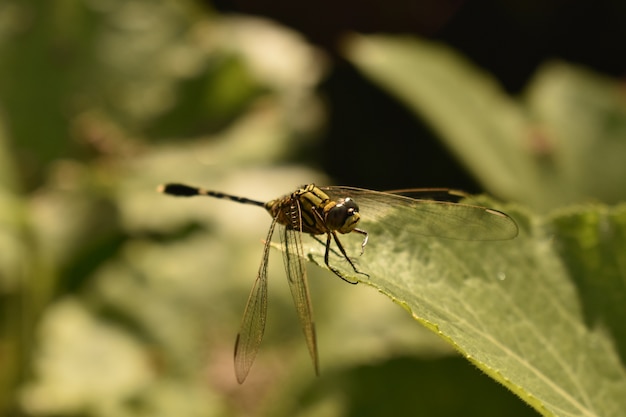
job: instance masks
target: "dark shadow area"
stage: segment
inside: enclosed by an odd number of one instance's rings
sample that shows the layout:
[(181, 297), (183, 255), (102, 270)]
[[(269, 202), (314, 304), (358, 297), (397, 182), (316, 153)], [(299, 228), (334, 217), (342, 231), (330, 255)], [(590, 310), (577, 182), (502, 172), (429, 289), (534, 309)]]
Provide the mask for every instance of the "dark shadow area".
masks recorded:
[(494, 417), (498, 416), (521, 417), (539, 415), (505, 388), (492, 380), (464, 359), (459, 357), (446, 357), (438, 359), (397, 358), (375, 366), (364, 366), (344, 371), (324, 374), (300, 398), (299, 404), (305, 408), (323, 399), (336, 397), (339, 391), (343, 403), (345, 416), (427, 416), (431, 417), (468, 416)]
[(332, 176), (335, 183), (381, 189), (405, 187), (443, 186), (460, 188), (470, 192), (481, 191), (426, 126), (402, 105), (365, 79), (337, 55), (342, 36), (348, 32), (413, 34), (444, 42), (496, 77), (506, 90), (514, 94), (521, 91), (541, 63), (551, 59), (568, 60), (614, 76), (626, 75), (626, 26), (623, 22), (626, 11), (626, 4), (615, 0), (592, 2), (580, 0), (559, 0), (522, 2), (441, 0), (429, 0), (384, 2), (380, 0), (336, 2), (324, 1), (307, 4), (268, 0), (218, 0), (210, 3), (220, 11), (246, 13), (268, 17), (295, 29), (336, 58), (335, 67), (320, 89), (329, 104), (330, 118), (321, 146), (312, 153), (315, 163)]
[[(598, 329), (609, 330), (622, 363), (626, 365), (626, 328), (623, 324), (626, 320), (626, 267), (623, 262), (623, 254), (615, 252), (626, 244), (626, 225), (620, 224), (618, 217), (612, 219), (610, 215), (605, 218), (599, 217), (593, 219), (581, 218), (584, 214), (558, 219), (557, 224), (559, 228), (557, 247), (568, 271), (575, 282), (584, 312), (587, 325), (592, 331)], [(596, 241), (593, 246), (590, 241)]]

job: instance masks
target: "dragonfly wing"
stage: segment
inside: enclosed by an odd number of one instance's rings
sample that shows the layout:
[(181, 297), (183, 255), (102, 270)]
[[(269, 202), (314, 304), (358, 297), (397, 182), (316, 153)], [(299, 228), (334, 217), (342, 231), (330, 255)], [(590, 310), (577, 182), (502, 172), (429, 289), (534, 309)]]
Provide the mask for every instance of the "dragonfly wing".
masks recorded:
[(411, 188), (407, 189), (385, 190), (384, 193), (401, 195), (412, 199), (425, 200), (431, 200), (457, 203), (463, 199), (469, 197), (470, 195), (462, 191), (458, 190), (443, 188)]
[[(504, 213), (493, 209), (467, 204), (418, 198), (421, 195), (427, 196), (433, 192), (427, 189), (422, 192), (418, 190), (399, 190), (391, 192), (382, 192), (349, 187), (320, 187), (333, 199), (339, 198), (352, 197), (359, 207), (363, 222), (372, 221), (378, 221), (393, 229), (406, 231), (420, 235), (463, 240), (504, 240), (514, 238), (518, 233), (518, 227), (514, 220)], [(456, 197), (456, 192), (452, 192), (451, 197)], [(443, 191), (438, 189), (436, 194)]]
[(300, 204), (296, 200), (290, 209), (292, 211), (290, 218), (295, 220), (291, 227), (284, 227), (284, 231), (281, 234), (281, 239), (284, 246), (283, 257), (289, 285), (301, 326), (303, 330), (308, 348), (316, 374), (319, 374), (319, 362), (317, 349), (316, 336), (312, 308), (304, 259), (303, 248), (301, 238), (301, 221)]
[(234, 354), (235, 371), (238, 382), (243, 383), (247, 376), (258, 352), (264, 334), (267, 312), (267, 269), (271, 239), (278, 219), (274, 218), (271, 225), (266, 239), (261, 263), (256, 280), (249, 296), (244, 313), (240, 329), (236, 339)]

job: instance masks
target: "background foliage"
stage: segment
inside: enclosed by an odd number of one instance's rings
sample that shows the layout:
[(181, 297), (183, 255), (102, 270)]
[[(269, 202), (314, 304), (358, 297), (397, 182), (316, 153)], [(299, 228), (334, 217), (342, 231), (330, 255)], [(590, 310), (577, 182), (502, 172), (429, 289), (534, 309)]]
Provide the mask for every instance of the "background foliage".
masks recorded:
[[(349, 286), (317, 267), (309, 268), (322, 362), (322, 376), (315, 379), (285, 285), (279, 252), (272, 253), (269, 324), (262, 349), (245, 386), (235, 383), (231, 352), (244, 304), (256, 271), (269, 218), (262, 210), (221, 201), (176, 200), (155, 193), (158, 183), (183, 181), (263, 200), (284, 194), (302, 183), (335, 183), (321, 167), (342, 167), (357, 186), (368, 186), (406, 172), (421, 172), (423, 159), (436, 163), (435, 185), (458, 185), (439, 182), (462, 169), (412, 148), (428, 136), (419, 136), (399, 148), (385, 133), (404, 126), (383, 126), (348, 144), (323, 144), (331, 122), (343, 113), (316, 90), (332, 66), (330, 57), (306, 42), (300, 34), (261, 19), (223, 15), (195, 1), (131, 1), (69, 0), (60, 2), (6, 1), (0, 6), (0, 408), (5, 415), (129, 416), (144, 415), (378, 415), (384, 413), (442, 415), (536, 415), (535, 411), (472, 366), (446, 343), (416, 324), (405, 311), (365, 285)], [(410, 37), (352, 36), (342, 52), (348, 61), (413, 111), (488, 192), (511, 203), (504, 205), (486, 198), (479, 202), (509, 211), (520, 224), (521, 234), (515, 241), (486, 244), (387, 236), (381, 225), (368, 224), (373, 237), (361, 262), (373, 274), (368, 284), (385, 293), (488, 374), (545, 415), (619, 415), (623, 405), (625, 338), (624, 330), (626, 215), (623, 207), (626, 106), (620, 81), (565, 62), (546, 63), (519, 98), (511, 96), (491, 77), (450, 49)], [(319, 264), (319, 247), (311, 244), (309, 256)], [(342, 94), (354, 94), (349, 83)]]

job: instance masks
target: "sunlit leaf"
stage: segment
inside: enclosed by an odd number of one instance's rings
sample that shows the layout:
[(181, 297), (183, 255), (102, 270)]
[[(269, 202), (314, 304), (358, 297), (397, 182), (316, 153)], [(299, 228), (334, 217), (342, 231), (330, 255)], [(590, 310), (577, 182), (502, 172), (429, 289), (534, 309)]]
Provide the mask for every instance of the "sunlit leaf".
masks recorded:
[[(619, 416), (626, 407), (626, 369), (623, 364), (624, 334), (616, 325), (626, 319), (623, 307), (624, 298), (626, 215), (624, 207), (614, 209), (592, 207), (579, 209), (576, 215), (556, 216), (553, 220), (537, 219), (511, 208), (505, 211), (514, 216), (520, 226), (520, 235), (513, 240), (493, 242), (472, 242), (431, 238), (388, 230), (384, 224), (363, 220), (362, 227), (371, 234), (364, 256), (357, 258), (358, 267), (369, 274), (369, 279), (354, 272), (337, 257), (334, 262), (346, 276), (372, 286), (404, 307), (420, 322), (453, 345), (469, 360), (545, 415), (564, 416)], [(322, 249), (312, 245), (310, 255), (318, 265), (324, 265)], [(576, 242), (598, 256), (579, 257), (573, 247)], [(590, 284), (597, 283), (595, 297), (586, 296), (581, 276)], [(597, 268), (608, 261), (612, 267)], [(599, 216), (602, 220), (599, 225), (592, 220)], [(608, 299), (610, 307), (602, 307)], [(482, 204), (494, 204), (487, 199)]]

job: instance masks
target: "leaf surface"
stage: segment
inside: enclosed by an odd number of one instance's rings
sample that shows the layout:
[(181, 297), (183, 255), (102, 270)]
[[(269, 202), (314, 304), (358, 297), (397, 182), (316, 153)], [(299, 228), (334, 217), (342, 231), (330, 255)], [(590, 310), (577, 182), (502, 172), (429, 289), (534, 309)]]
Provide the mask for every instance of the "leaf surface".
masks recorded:
[[(558, 416), (619, 416), (626, 407), (626, 374), (623, 355), (624, 338), (615, 323), (624, 322), (624, 300), (626, 209), (622, 206), (613, 209), (592, 206), (557, 215), (549, 220), (534, 219), (514, 208), (504, 208), (505, 212), (513, 216), (520, 227), (520, 235), (512, 240), (485, 242), (439, 239), (389, 230), (384, 223), (363, 219), (361, 226), (371, 234), (364, 255), (355, 257), (359, 269), (369, 274), (369, 278), (356, 274), (338, 257), (331, 257), (334, 266), (348, 277), (374, 287), (404, 307), (420, 322), (449, 342), (468, 359), (493, 378), (505, 385), (542, 414)], [(611, 295), (598, 290), (593, 299), (580, 293), (586, 289), (580, 284), (583, 279), (614, 291)], [(312, 245), (310, 254), (315, 263), (323, 266), (323, 249)], [(605, 254), (603, 258), (578, 256), (577, 247)], [(345, 235), (343, 239), (358, 254), (358, 239)], [(614, 267), (600, 268), (594, 264), (608, 262)], [(494, 202), (482, 199), (478, 204), (494, 206)], [(612, 299), (611, 307), (601, 308)], [(590, 321), (589, 310), (594, 313)]]

